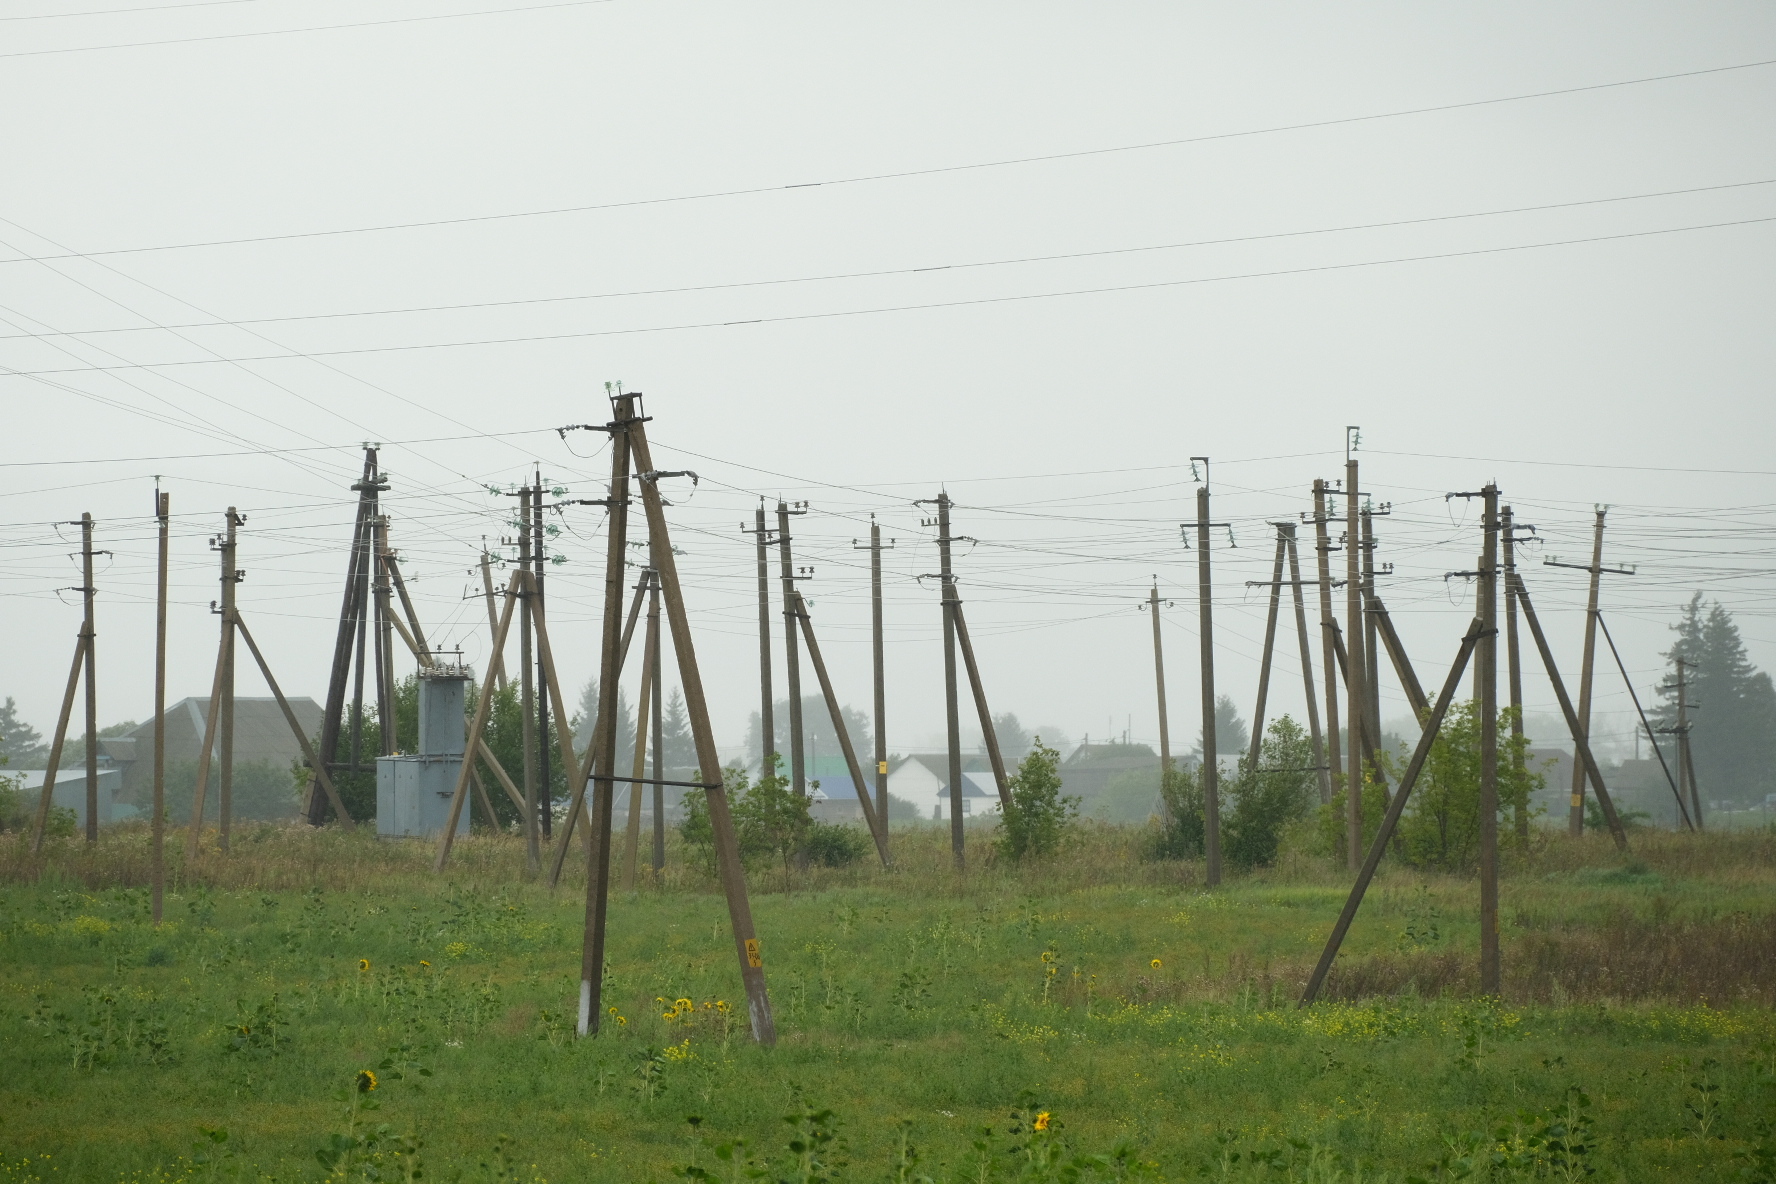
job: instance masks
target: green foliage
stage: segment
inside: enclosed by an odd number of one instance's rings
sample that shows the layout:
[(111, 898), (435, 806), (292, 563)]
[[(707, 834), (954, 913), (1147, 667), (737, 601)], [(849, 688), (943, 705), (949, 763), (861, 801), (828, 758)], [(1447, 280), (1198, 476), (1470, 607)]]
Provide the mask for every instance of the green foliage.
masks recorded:
[(1204, 796), (1199, 766), (1184, 769), (1174, 765), (1161, 782), (1161, 794), (1166, 804), (1168, 817), (1155, 829), (1150, 831), (1143, 852), (1146, 858), (1160, 860), (1180, 860), (1200, 857), (1204, 853), (1205, 833)]
[[(787, 777), (783, 776), (780, 757), (773, 772), (752, 783), (744, 770), (728, 766), (722, 773), (741, 859), (750, 867), (764, 861), (780, 861), (787, 891), (792, 864), (803, 847), (814, 823), (809, 812), (809, 799), (794, 792)], [(714, 832), (709, 817), (706, 795), (695, 792), (686, 794), (680, 833), (686, 843), (698, 851), (706, 871), (715, 874)]]
[(1659, 693), (1666, 702), (1655, 723), (1674, 727), (1676, 719), (1677, 660), (1689, 663), (1685, 673), (1687, 700), (1702, 709), (1689, 712), (1692, 758), (1704, 801), (1713, 798), (1751, 804), (1776, 790), (1776, 688), (1767, 672), (1758, 671), (1749, 660), (1736, 623), (1718, 601), (1705, 609), (1700, 591), (1684, 607), (1682, 618), (1672, 628), (1677, 637), (1665, 655), (1670, 663)]
[[(266, 761), (236, 762), (231, 773), (231, 818), (236, 821), (289, 819), (299, 807), (298, 790), (306, 781), (306, 771), (290, 765), (281, 765)], [(167, 819), (173, 826), (184, 826), (189, 822), (197, 776), (198, 761), (184, 760), (168, 764), (166, 772)], [(220, 815), (220, 763), (212, 760), (208, 773), (204, 812), (206, 821), (218, 820)], [(347, 809), (354, 808), (348, 798)]]
[(1014, 861), (1054, 854), (1078, 815), (1078, 798), (1062, 796), (1058, 751), (1043, 745), (1039, 736), (1008, 781), (1009, 802), (1003, 812), (994, 840), (997, 850)]
[(851, 865), (864, 857), (873, 847), (873, 840), (863, 831), (856, 827), (815, 820), (810, 824), (803, 839), (802, 850), (810, 861), (821, 866), (834, 868)]
[[(1402, 854), (1408, 864), (1462, 872), (1476, 866), (1479, 851), (1480, 731), (1477, 704), (1471, 700), (1450, 705), (1397, 831)], [(1543, 774), (1530, 768), (1527, 758), (1528, 737), (1511, 735), (1511, 708), (1500, 711), (1497, 726), (1498, 768), (1498, 818), (1509, 818), (1520, 808), (1528, 810), (1531, 794), (1544, 786)], [(1391, 778), (1396, 784), (1406, 761), (1402, 758), (1388, 760)]]
[(1229, 786), (1230, 807), (1224, 815), (1223, 850), (1231, 864), (1240, 867), (1266, 866), (1274, 862), (1283, 831), (1291, 823), (1307, 815), (1315, 793), (1316, 775), (1311, 737), (1287, 714), (1271, 722), (1261, 743), (1259, 769), (1249, 768), (1249, 754), (1240, 759), (1240, 774)]
[(8, 695), (0, 706), (0, 758), (16, 766), (24, 766), (47, 758), (47, 748), (40, 733), (27, 723), (18, 718), (16, 700)]

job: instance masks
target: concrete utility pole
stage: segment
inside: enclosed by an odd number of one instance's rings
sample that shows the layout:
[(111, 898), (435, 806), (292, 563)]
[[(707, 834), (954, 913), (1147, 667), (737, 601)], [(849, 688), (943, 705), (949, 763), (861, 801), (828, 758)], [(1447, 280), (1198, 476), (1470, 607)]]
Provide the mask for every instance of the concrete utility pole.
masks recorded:
[(1346, 797), (1347, 860), (1351, 871), (1359, 870), (1363, 855), (1362, 832), (1362, 793), (1364, 774), (1359, 737), (1362, 733), (1365, 696), (1363, 673), (1366, 669), (1359, 556), (1361, 532), (1359, 517), (1359, 482), (1358, 463), (1353, 454), (1360, 439), (1360, 430), (1347, 426), (1346, 495), (1346, 549), (1347, 637), (1348, 661), (1346, 694), (1348, 739)]
[(163, 493), (156, 487), (155, 503), (158, 526), (158, 565), (156, 615), (156, 664), (154, 693), (155, 721), (153, 733), (153, 781), (151, 843), (151, 910), (153, 922), (157, 927), (162, 921), (164, 890), (165, 773), (165, 686), (166, 682), (168, 573), (170, 522), (170, 494)]
[(220, 693), (219, 740), (219, 848), (224, 853), (229, 852), (232, 815), (232, 781), (235, 729), (235, 634), (234, 623), (237, 607), (237, 586), (244, 577), (244, 571), (237, 567), (238, 553), (237, 529), (247, 518), (230, 505), (227, 510), (222, 552), (221, 604), (222, 614), (222, 680)]
[[(876, 811), (884, 829), (888, 827), (888, 764), (885, 717), (886, 710), (882, 562), (883, 543), (879, 524), (872, 512), (869, 548), (871, 556), (873, 689), (876, 792)], [(891, 540), (885, 547), (892, 548), (895, 540)]]
[(1203, 765), (1201, 773), (1204, 808), (1206, 885), (1219, 886), (1222, 874), (1220, 840), (1218, 766), (1212, 618), (1212, 586), (1209, 532), (1211, 527), (1209, 507), (1208, 457), (1191, 457), (1191, 462), (1201, 460), (1204, 464), (1203, 482), (1197, 489), (1197, 515), (1200, 661)]
[(652, 737), (654, 782), (652, 786), (652, 867), (657, 887), (665, 860), (664, 787), (664, 750), (662, 653), (664, 640), (659, 631), (661, 584), (656, 566), (650, 586), (648, 612), (648, 629), (657, 639), (651, 650)]
[[(1607, 506), (1598, 506), (1595, 510), (1593, 549), (1590, 565), (1562, 563), (1555, 556), (1544, 560), (1544, 566), (1564, 567), (1587, 571), (1589, 575), (1588, 600), (1577, 712), (1580, 725), (1588, 741), (1593, 688), (1596, 640), (1600, 593), (1600, 577), (1605, 572), (1627, 575), (1635, 574), (1632, 568), (1605, 568), (1602, 563), (1602, 548)], [(1585, 769), (1575, 760), (1569, 807), (1569, 837), (1582, 837), (1584, 826), (1584, 805)]]
[(83, 513), (81, 521), (82, 530), (83, 592), (84, 615), (81, 636), (84, 646), (84, 686), (86, 729), (85, 829), (87, 843), (96, 842), (98, 801), (96, 666), (95, 597), (93, 533), (94, 523), (90, 513)]
[(796, 592), (789, 518), (807, 513), (805, 503), (793, 508), (781, 499), (777, 505), (779, 553), (785, 624), (786, 669), (790, 717), (790, 758), (792, 787), (797, 796), (806, 796), (805, 742), (800, 677), (798, 630), (793, 611)]
[(1310, 729), (1311, 744), (1321, 802), (1326, 803), (1332, 799), (1330, 768), (1326, 755), (1313, 676), (1313, 666), (1300, 568), (1295, 523), (1279, 523), (1287, 544), (1290, 575), (1304, 687), (1304, 696)]
[(741, 531), (755, 536), (759, 609), (761, 759), (760, 776), (770, 776), (773, 771), (773, 756), (778, 755), (774, 725), (774, 708), (772, 684), (772, 663), (770, 637), (769, 576), (768, 549), (772, 532), (767, 527), (762, 498), (755, 514), (755, 526), (749, 532), (742, 522)]
[(956, 652), (957, 648), (956, 609), (957, 600), (952, 566), (950, 512), (952, 503), (945, 490), (936, 498), (915, 504), (935, 503), (938, 509), (937, 519), (924, 519), (921, 525), (938, 527), (943, 625), (950, 824), (953, 859), (958, 872), (965, 867), (962, 778)]
[(1488, 483), (1483, 489), (1484, 506), (1483, 529), (1485, 533), (1483, 559), (1479, 580), (1482, 597), (1482, 633), (1478, 653), (1481, 672), (1480, 719), (1481, 777), (1479, 811), (1480, 878), (1480, 980), (1482, 994), (1497, 996), (1501, 990), (1501, 977), (1498, 914), (1499, 883), (1497, 819), (1498, 811), (1497, 713), (1497, 630), (1496, 626), (1499, 518), (1499, 492), (1496, 484)]
[[(537, 781), (535, 672), (533, 662), (532, 588), (520, 588), (520, 672), (522, 763), (522, 785), (525, 808), (526, 874), (533, 877), (540, 871), (541, 859), (537, 817), (539, 798)], [(532, 543), (530, 527), (533, 494), (529, 487), (520, 490), (519, 533), (519, 570), (532, 573)]]
[[(1343, 768), (1341, 755), (1336, 626), (1333, 609), (1330, 553), (1334, 549), (1329, 538), (1328, 524), (1327, 485), (1323, 479), (1316, 479), (1313, 487), (1315, 536), (1319, 591), (1323, 669), (1326, 706), (1327, 738), (1330, 794), (1336, 795)], [(1357, 744), (1353, 736), (1350, 743)]]
[[(1522, 716), (1523, 706), (1520, 652), (1518, 637), (1518, 613), (1514, 578), (1516, 571), (1514, 547), (1516, 529), (1535, 530), (1533, 526), (1519, 527), (1515, 524), (1512, 508), (1508, 505), (1501, 508), (1500, 532), (1504, 564), (1508, 691), (1511, 714), (1510, 730), (1513, 743), (1513, 774), (1520, 784), (1525, 772), (1525, 761), (1520, 741), (1524, 733)], [(1519, 802), (1514, 811), (1514, 832), (1519, 843), (1526, 844), (1529, 837), (1528, 811), (1525, 803)]]
[[(551, 760), (549, 739), (550, 697), (548, 681), (542, 674), (542, 657), (539, 652), (535, 674), (537, 686), (537, 736), (539, 793), (537, 803), (538, 823), (543, 841), (551, 838), (552, 826)], [(535, 600), (534, 618), (539, 619), (544, 615), (545, 581), (546, 566), (544, 514), (544, 492), (539, 468), (534, 471), (532, 514), (529, 526), (534, 539), (533, 551), (534, 577), (532, 590)]]
[(1170, 806), (1164, 790), (1173, 768), (1169, 740), (1169, 715), (1167, 705), (1160, 614), (1161, 603), (1157, 591), (1157, 575), (1155, 575), (1148, 603), (1152, 623), (1161, 763), (1161, 781), (1160, 808), (1163, 821), (1169, 826), (1171, 822)]

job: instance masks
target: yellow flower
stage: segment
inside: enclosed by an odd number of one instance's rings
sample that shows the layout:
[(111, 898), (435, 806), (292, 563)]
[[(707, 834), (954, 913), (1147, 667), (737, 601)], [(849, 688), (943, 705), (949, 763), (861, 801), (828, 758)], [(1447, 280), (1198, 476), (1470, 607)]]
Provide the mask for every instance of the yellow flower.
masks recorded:
[(1041, 955), (1041, 961), (1044, 963), (1050, 963), (1054, 961), (1055, 957), (1054, 953), (1051, 951), (1044, 951)]
[(359, 1071), (356, 1077), (356, 1088), (358, 1093), (365, 1093), (373, 1091), (378, 1087), (378, 1081), (373, 1071), (366, 1069)]
[(668, 1021), (676, 1019), (678, 1014), (676, 1009), (662, 1013), (662, 1018)]
[(693, 1001), (687, 998), (680, 998), (675, 1001), (675, 1006), (682, 1011), (689, 1012), (695, 1010), (695, 1005)]
[(1045, 1111), (1038, 1114), (1033, 1124), (1033, 1129), (1037, 1131), (1045, 1131), (1049, 1129), (1051, 1118), (1050, 1113)]
[(621, 1026), (626, 1026), (627, 1022), (626, 1018), (619, 1014), (616, 1018), (616, 1022)]
[(371, 962), (367, 959), (360, 959), (358, 965), (359, 972), (368, 972), (371, 968)]
[(725, 1012), (729, 1010), (729, 1006), (725, 1000), (717, 1000), (715, 1006), (718, 1011)]
[(421, 960), (419, 964), (421, 967), (429, 970), (433, 964), (426, 960)]
[(1155, 970), (1161, 969), (1162, 963), (1159, 958), (1153, 958), (1150, 963), (1150, 967)]
[(615, 1006), (611, 1006), (607, 1008), (607, 1014), (613, 1015), (617, 1014), (618, 1010)]

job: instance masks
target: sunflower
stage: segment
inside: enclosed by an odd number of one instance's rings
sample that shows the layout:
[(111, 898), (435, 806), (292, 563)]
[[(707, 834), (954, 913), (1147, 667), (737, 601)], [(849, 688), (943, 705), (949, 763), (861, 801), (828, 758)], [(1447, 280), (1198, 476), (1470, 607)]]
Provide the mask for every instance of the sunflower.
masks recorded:
[(371, 962), (367, 959), (361, 958), (358, 963), (358, 968), (360, 972), (368, 972), (371, 968)]
[(378, 1086), (377, 1078), (374, 1072), (364, 1068), (358, 1072), (355, 1083), (357, 1092), (366, 1093), (376, 1090)]
[(611, 1006), (607, 1008), (607, 1014), (614, 1015), (618, 1013), (618, 1008), (615, 1006)]
[(432, 965), (428, 960), (421, 960), (419, 964), (421, 967), (427, 970), (431, 969)]
[(680, 998), (675, 1001), (675, 1006), (680, 1010), (687, 1013), (695, 1010), (695, 1004), (691, 999), (685, 998)]
[(1049, 1112), (1044, 1111), (1039, 1113), (1032, 1124), (1035, 1131), (1045, 1131), (1050, 1128), (1051, 1116)]
[(1155, 958), (1150, 961), (1150, 967), (1154, 970), (1159, 970), (1162, 966), (1162, 962), (1160, 958)]

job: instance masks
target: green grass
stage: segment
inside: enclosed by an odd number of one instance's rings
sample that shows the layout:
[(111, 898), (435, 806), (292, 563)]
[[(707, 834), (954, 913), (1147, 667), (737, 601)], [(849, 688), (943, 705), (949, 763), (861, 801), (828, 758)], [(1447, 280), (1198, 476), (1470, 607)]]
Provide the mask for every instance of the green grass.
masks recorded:
[[(752, 898), (781, 1039), (773, 1050), (748, 1039), (723, 900), (678, 860), (662, 888), (612, 897), (606, 1003), (620, 1009), (597, 1040), (573, 1039), (584, 877), (557, 893), (523, 882), (519, 842), (478, 836), (461, 844), (451, 873), (433, 878), (424, 849), (359, 836), (265, 827), (186, 869), (173, 852), (164, 924), (148, 923), (143, 835), (123, 828), (92, 850), (68, 840), (34, 861), (6, 835), (0, 860), (0, 1180), (325, 1179), (317, 1154), (347, 1132), (352, 1097), (380, 1105), (357, 1115), (357, 1134), (387, 1125), (372, 1178), (401, 1179), (397, 1136), (416, 1136), (425, 1180), (664, 1181), (694, 1162), (724, 1180), (750, 1154), (777, 1179), (1037, 1179), (1056, 1150), (1107, 1157), (1084, 1178), (1369, 1180), (1561, 1178), (1560, 1119), (1585, 1118), (1574, 1171), (1595, 1166), (1599, 1179), (1737, 1180), (1776, 1153), (1766, 1122), (1776, 1114), (1776, 836), (1638, 836), (1632, 860), (1599, 841), (1554, 839), (1512, 859), (1504, 882), (1505, 998), (1474, 997), (1474, 883), (1390, 869), (1378, 880), (1328, 987), (1333, 1000), (1302, 1012), (1293, 1003), (1344, 897), (1345, 874), (1304, 856), (1204, 893), (1197, 864), (1140, 864), (1134, 831), (1094, 826), (1056, 861), (1034, 867), (980, 866), (961, 879), (948, 870), (947, 835), (932, 830), (897, 832), (898, 868), (814, 871), (784, 892), (781, 870), (757, 875)], [(793, 1173), (788, 1142), (812, 1130), (847, 1167), (838, 1176)], [(1490, 1176), (1430, 1167), (1475, 1151), (1509, 1161)], [(1051, 1130), (1033, 1135), (1011, 1120), (1017, 1108), (1052, 1114)], [(379, 1073), (374, 1094), (348, 1093), (360, 1069)], [(711, 1147), (738, 1139), (747, 1147), (724, 1164)], [(692, 1015), (663, 1018), (680, 997), (695, 1003)]]

